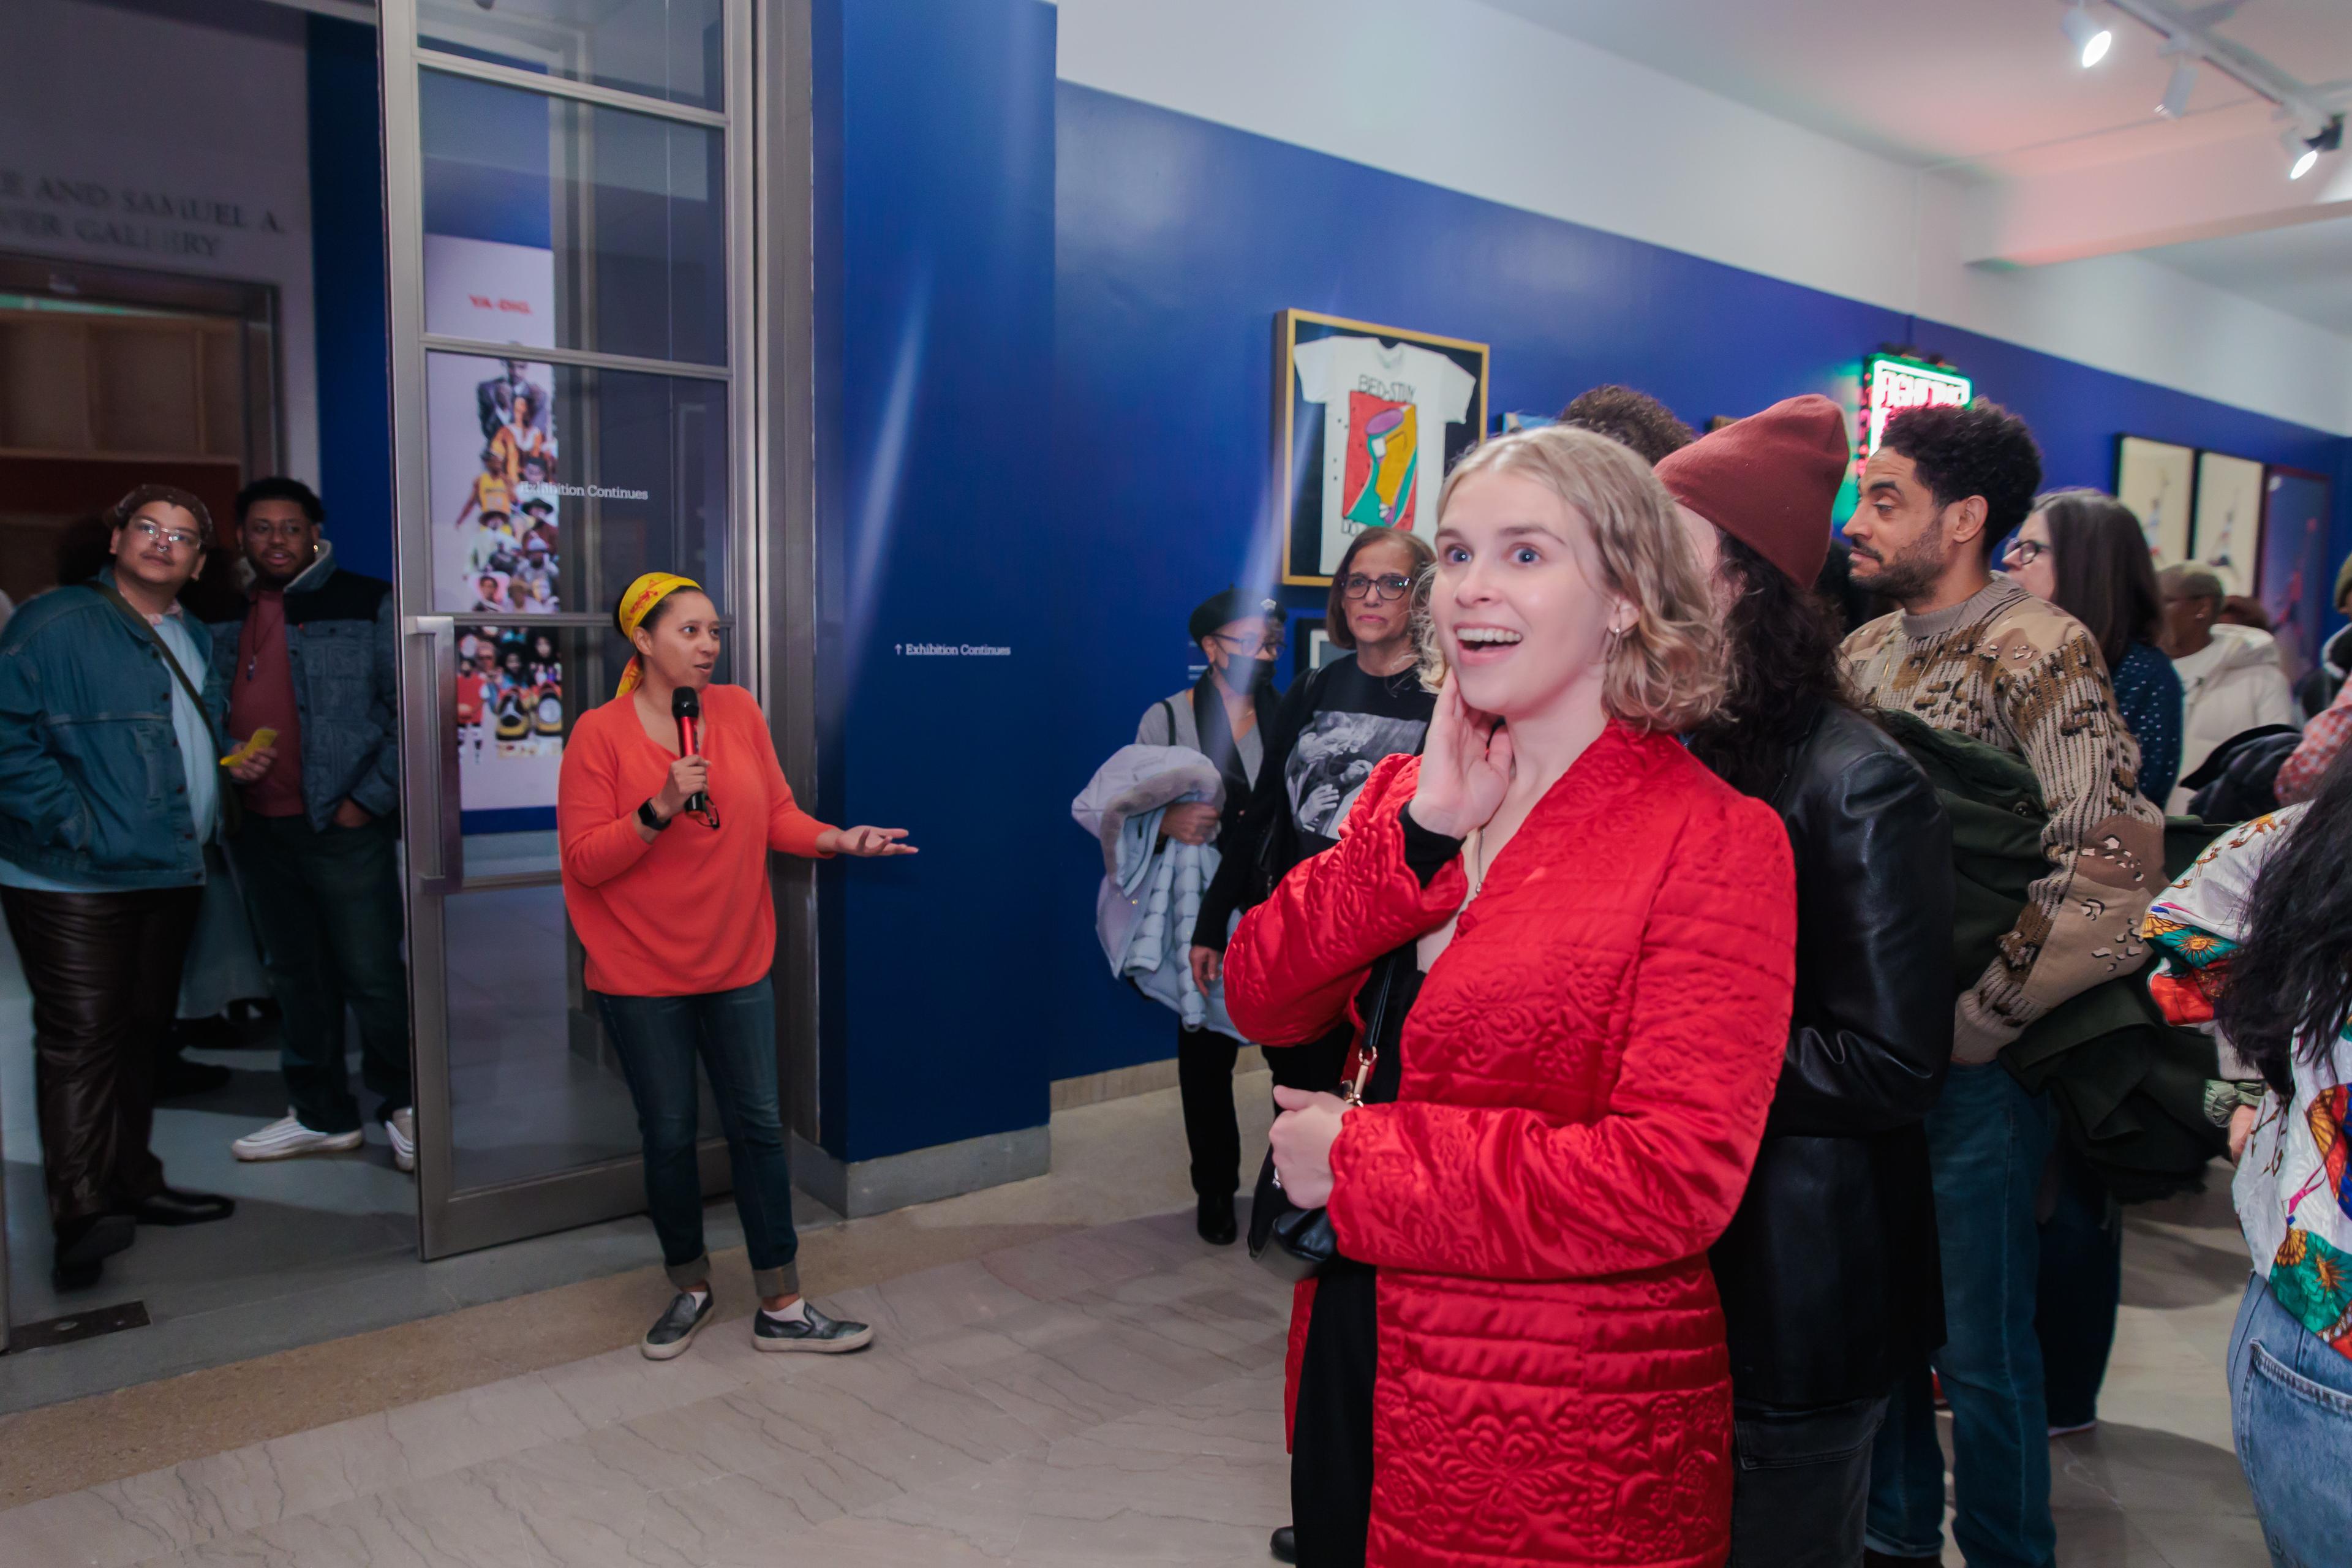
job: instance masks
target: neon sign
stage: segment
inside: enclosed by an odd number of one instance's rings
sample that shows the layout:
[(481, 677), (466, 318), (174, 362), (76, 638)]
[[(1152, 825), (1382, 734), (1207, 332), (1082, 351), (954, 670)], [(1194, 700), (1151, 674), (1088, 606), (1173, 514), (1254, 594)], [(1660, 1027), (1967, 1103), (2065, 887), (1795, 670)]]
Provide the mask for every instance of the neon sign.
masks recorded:
[(1966, 405), (1972, 400), (1971, 380), (1950, 369), (1896, 355), (1874, 353), (1864, 359), (1862, 380), (1863, 426), (1862, 458), (1879, 449), (1888, 420), (1909, 408), (1925, 406)]

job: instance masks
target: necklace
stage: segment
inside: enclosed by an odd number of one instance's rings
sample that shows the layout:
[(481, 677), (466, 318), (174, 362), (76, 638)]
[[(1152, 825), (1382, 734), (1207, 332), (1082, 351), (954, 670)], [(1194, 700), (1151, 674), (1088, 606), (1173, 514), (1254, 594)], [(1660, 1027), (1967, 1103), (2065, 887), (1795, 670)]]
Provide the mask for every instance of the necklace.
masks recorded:
[(1472, 830), (1466, 848), (1465, 859), (1469, 875), (1469, 889), (1465, 900), (1465, 907), (1477, 897), (1483, 887), (1487, 869), (1485, 860), (1484, 841), (1484, 827)]

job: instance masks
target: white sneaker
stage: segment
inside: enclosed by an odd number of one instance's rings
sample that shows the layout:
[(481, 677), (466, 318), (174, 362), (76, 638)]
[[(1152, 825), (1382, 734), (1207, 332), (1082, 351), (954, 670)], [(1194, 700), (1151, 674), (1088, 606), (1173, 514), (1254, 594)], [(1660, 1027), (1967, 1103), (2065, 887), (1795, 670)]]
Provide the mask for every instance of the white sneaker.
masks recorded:
[(271, 1161), (329, 1152), (345, 1152), (361, 1148), (364, 1136), (359, 1129), (342, 1133), (328, 1133), (309, 1129), (290, 1109), (286, 1116), (233, 1142), (232, 1152), (236, 1160), (250, 1162)]
[(413, 1108), (404, 1108), (395, 1111), (384, 1121), (396, 1169), (404, 1173), (414, 1173), (415, 1166), (415, 1115)]

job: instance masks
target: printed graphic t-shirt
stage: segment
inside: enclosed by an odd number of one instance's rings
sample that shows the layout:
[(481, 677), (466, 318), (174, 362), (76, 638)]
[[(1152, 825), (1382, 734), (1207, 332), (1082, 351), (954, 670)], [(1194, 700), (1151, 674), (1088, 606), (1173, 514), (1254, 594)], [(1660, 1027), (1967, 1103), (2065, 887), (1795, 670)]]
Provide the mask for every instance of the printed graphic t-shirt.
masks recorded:
[(1421, 688), (1417, 670), (1411, 668), (1391, 677), (1372, 676), (1350, 658), (1334, 662), (1324, 673), (1317, 709), (1306, 717), (1282, 766), (1284, 782), (1302, 855), (1318, 853), (1333, 845), (1364, 784), (1378, 763), (1391, 754), (1419, 752), (1433, 709), (1434, 697)]
[(1354, 533), (1368, 526), (1388, 525), (1428, 534), (1428, 521), (1444, 473), (1446, 425), (1466, 420), (1477, 384), (1472, 374), (1442, 353), (1406, 343), (1386, 344), (1364, 336), (1332, 336), (1299, 345), (1294, 353), (1302, 397), (1325, 406), (1325, 448), (1321, 479), (1323, 531), (1319, 572), (1332, 573)]

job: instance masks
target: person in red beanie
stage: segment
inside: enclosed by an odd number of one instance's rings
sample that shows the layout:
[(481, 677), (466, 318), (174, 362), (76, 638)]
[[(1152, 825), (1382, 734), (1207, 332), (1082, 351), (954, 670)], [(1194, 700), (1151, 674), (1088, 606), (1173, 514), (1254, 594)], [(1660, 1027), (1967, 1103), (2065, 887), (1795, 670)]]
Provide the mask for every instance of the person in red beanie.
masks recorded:
[(1830, 547), (1832, 506), (1850, 456), (1843, 415), (1828, 398), (1806, 395), (1741, 420), (1666, 457), (1656, 466), (1712, 578), (1726, 630), (1730, 691), (1724, 706), (1689, 737), (1692, 752), (1732, 785), (1780, 812), (1793, 848), (1798, 896), (1797, 984), (1785, 1059), (1752, 1176), (1738, 1211), (1709, 1255), (1726, 1315), (1736, 1439), (1730, 1563), (1736, 1568), (1853, 1568), (1863, 1563), (1872, 1450), (1898, 1377), (1942, 1342), (1941, 1285), (1924, 1120), (1939, 1094), (1954, 1035), (1948, 992), (1920, 979), (1948, 968), (1954, 902), (1949, 823), (1927, 776), (1893, 739), (1858, 710), (1843, 679), (1838, 625), (1812, 588)]

